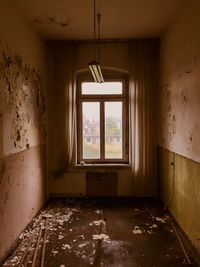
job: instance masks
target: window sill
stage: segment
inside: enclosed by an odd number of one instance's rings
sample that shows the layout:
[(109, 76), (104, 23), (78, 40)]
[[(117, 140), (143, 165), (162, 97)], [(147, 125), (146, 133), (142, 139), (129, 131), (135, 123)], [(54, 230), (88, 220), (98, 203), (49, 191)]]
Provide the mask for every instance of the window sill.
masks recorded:
[(87, 169), (94, 168), (110, 168), (108, 169), (112, 168), (116, 169), (127, 168), (131, 168), (131, 165), (129, 164), (122, 164), (124, 163), (119, 164), (121, 163), (117, 164), (118, 163), (112, 164), (107, 164), (103, 163), (105, 164), (101, 163), (103, 164), (83, 164), (85, 165), (78, 164), (73, 166), (73, 168), (78, 169), (85, 169), (89, 168)]

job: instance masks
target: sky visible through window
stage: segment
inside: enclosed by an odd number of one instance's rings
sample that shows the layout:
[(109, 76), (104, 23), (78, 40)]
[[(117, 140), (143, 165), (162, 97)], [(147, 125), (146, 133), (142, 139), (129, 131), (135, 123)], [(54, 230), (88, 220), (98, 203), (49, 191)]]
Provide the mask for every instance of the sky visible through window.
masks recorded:
[(122, 94), (122, 82), (109, 82), (99, 83), (89, 82), (86, 82), (82, 83), (82, 94), (87, 95), (103, 95), (114, 94), (118, 95)]

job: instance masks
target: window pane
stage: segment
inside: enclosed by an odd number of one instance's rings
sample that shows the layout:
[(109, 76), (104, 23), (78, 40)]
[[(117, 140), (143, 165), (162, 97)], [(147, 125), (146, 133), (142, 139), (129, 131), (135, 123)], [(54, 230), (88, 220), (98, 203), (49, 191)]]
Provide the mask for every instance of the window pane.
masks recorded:
[(85, 82), (83, 83), (82, 84), (82, 94), (85, 95), (99, 95), (106, 94), (104, 95), (113, 94), (122, 94), (122, 82), (107, 82), (101, 83), (89, 82)]
[(82, 126), (83, 132), (83, 159), (99, 159), (100, 157), (100, 103), (98, 102), (83, 102), (82, 105), (82, 116), (83, 128)]
[(105, 102), (105, 158), (108, 159), (122, 159), (123, 155), (122, 154), (122, 107), (122, 102)]

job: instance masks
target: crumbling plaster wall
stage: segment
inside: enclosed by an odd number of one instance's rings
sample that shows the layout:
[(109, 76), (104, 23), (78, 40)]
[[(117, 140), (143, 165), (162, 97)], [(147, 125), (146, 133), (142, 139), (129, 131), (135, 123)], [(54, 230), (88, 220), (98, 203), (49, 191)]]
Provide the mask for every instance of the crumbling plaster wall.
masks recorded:
[(160, 157), (160, 175), (162, 192), (161, 194), (162, 198), (182, 228), (196, 247), (200, 251), (199, 235), (200, 227), (200, 221), (198, 217), (200, 206), (199, 193), (196, 189), (200, 187), (200, 174), (198, 170), (200, 169), (200, 103), (200, 2), (197, 0), (186, 1), (183, 8), (179, 13), (174, 22), (165, 33), (161, 41), (161, 78), (160, 101), (160, 136), (159, 145), (162, 147)]
[(45, 184), (45, 142), (46, 138), (45, 121), (45, 102), (44, 63), (45, 49), (43, 41), (38, 37), (16, 10), (16, 7), (12, 6), (12, 1), (3, 0), (0, 4), (0, 105), (0, 259), (2, 258), (15, 240), (44, 203), (45, 195), (44, 182)]

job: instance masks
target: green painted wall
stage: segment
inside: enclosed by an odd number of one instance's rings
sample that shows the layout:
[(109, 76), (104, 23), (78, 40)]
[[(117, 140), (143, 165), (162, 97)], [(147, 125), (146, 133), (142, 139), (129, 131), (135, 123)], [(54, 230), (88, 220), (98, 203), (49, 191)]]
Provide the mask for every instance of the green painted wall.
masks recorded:
[(182, 228), (197, 250), (200, 252), (200, 215), (199, 217), (200, 209), (200, 164), (187, 158), (163, 148), (158, 148), (159, 170), (158, 177), (159, 181), (159, 188), (160, 196), (164, 203), (176, 220), (180, 226)]

